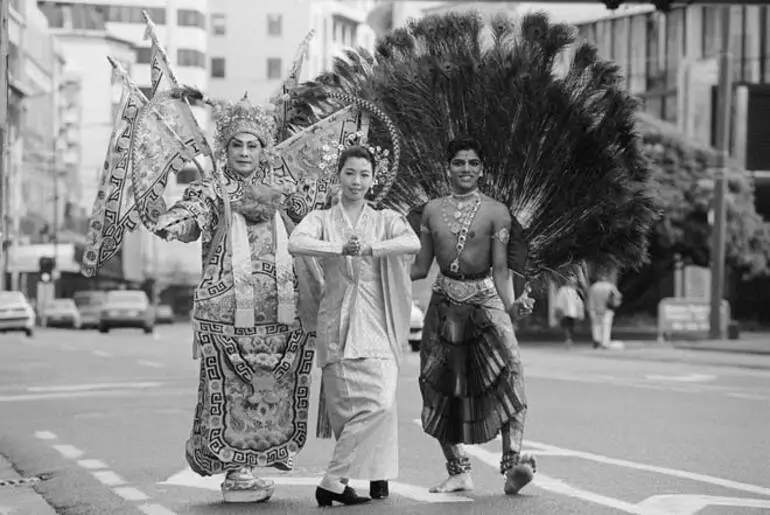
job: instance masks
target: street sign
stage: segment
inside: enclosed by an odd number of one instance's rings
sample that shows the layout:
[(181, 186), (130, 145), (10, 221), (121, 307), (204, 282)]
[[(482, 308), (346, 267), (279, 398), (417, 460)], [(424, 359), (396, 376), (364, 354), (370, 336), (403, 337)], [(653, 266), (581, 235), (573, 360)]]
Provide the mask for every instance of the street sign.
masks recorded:
[[(673, 333), (695, 335), (701, 335), (709, 332), (710, 303), (708, 298), (686, 298), (666, 298), (661, 300), (658, 306), (658, 339), (662, 340), (666, 337), (670, 338)], [(730, 307), (728, 301), (722, 299), (720, 314), (720, 332), (726, 336), (730, 315)]]
[(711, 288), (711, 272), (708, 267), (692, 266), (684, 266), (684, 287), (683, 296), (692, 299), (696, 299), (709, 300)]

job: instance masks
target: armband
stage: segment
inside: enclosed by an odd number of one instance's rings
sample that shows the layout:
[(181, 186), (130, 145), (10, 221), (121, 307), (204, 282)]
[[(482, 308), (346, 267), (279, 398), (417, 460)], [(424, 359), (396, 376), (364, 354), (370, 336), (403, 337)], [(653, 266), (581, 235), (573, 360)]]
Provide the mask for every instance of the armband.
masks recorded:
[(492, 239), (499, 240), (502, 244), (507, 245), (510, 240), (510, 232), (507, 228), (503, 228), (496, 232), (492, 234)]

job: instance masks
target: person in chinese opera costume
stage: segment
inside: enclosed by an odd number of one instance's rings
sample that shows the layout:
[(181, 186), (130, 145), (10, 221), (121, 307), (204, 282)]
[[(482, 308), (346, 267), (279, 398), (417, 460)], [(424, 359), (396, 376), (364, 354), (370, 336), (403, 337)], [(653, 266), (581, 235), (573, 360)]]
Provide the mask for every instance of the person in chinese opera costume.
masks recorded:
[[(200, 357), (200, 383), (192, 433), (186, 444), (186, 460), (193, 471), (204, 476), (226, 474), (221, 488), (226, 502), (261, 502), (273, 496), (274, 483), (255, 474), (258, 467), (273, 467), (282, 471), (292, 470), (294, 457), (306, 443), (316, 310), (303, 311), (298, 294), (321, 290), (321, 272), (311, 259), (292, 258), (287, 249), (288, 234), (306, 213), (326, 202), (328, 184), (318, 178), (317, 165), (322, 159), (322, 145), (342, 142), (350, 134), (366, 130), (365, 115), (366, 103), (346, 107), (307, 128), (286, 128), (284, 94), (279, 96), (273, 114), (243, 98), (237, 103), (209, 100), (200, 91), (175, 85), (166, 91), (159, 91), (148, 101), (116, 61), (110, 60), (124, 82), (124, 94), (92, 218), (82, 272), (92, 276), (98, 267), (114, 255), (124, 234), (141, 224), (164, 240), (202, 241), (202, 277), (195, 291), (193, 315), (194, 357)], [(194, 163), (202, 178), (185, 189), (183, 198), (168, 209), (162, 195), (170, 173), (179, 172), (186, 163)], [(213, 150), (192, 116), (191, 104), (212, 105), (216, 131)], [(300, 54), (290, 78), (296, 79)], [(276, 144), (276, 132), (283, 133), (284, 140)]]
[[(634, 127), (638, 104), (626, 90), (616, 64), (600, 59), (591, 44), (576, 44), (574, 28), (550, 22), (546, 14), (530, 13), (514, 21), (502, 14), (486, 20), (476, 12), (430, 15), (393, 31), (378, 42), (374, 55), (362, 49), (348, 52), (335, 62), (334, 69), (295, 90), (294, 117), (309, 123), (339, 106), (329, 95), (343, 92), (376, 102), (393, 122), (403, 144), (399, 179), (381, 205), (407, 213), (423, 247), (411, 272), (414, 279), (425, 277), (435, 258), (440, 266), (422, 336), (420, 386), (423, 400), (422, 423), (424, 431), (437, 439), (444, 453), (448, 476), (431, 490), (437, 493), (472, 489), (471, 464), (461, 445), (486, 443), (502, 435), (501, 475), (505, 494), (516, 494), (534, 478), (535, 458), (521, 453), (527, 403), (520, 358), (511, 320), (533, 309), (530, 287), (543, 292), (550, 282), (563, 283), (589, 264), (634, 268), (647, 260), (647, 233), (659, 213), (649, 182), (650, 169)], [(376, 144), (387, 136), (383, 130), (370, 130), (370, 142)], [(522, 294), (516, 299), (514, 285)]]

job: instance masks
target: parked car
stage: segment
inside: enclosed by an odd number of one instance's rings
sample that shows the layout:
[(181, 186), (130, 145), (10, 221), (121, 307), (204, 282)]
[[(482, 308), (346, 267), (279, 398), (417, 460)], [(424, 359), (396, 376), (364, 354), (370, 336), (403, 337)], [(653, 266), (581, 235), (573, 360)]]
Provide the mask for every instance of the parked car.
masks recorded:
[(47, 302), (43, 308), (44, 319), (47, 327), (67, 327), (77, 329), (81, 329), (81, 320), (79, 311), (73, 299), (57, 299)]
[(154, 311), (149, 302), (147, 295), (141, 290), (116, 290), (108, 292), (100, 313), (99, 332), (106, 333), (113, 328), (142, 328), (147, 335), (153, 332), (155, 323)]
[(101, 311), (106, 298), (106, 292), (98, 290), (88, 290), (76, 292), (73, 297), (74, 302), (78, 309), (82, 328), (95, 328), (99, 327)]
[(172, 324), (174, 321), (174, 314), (173, 309), (168, 305), (162, 304), (155, 307), (155, 320), (156, 324)]
[(415, 352), (419, 351), (422, 338), (423, 325), (424, 321), (424, 314), (421, 308), (414, 302), (412, 304), (410, 320), (409, 335), (408, 339), (411, 349)]
[(17, 331), (24, 331), (28, 337), (33, 336), (36, 319), (35, 311), (27, 299), (21, 292), (15, 291), (4, 291), (0, 293), (0, 332)]

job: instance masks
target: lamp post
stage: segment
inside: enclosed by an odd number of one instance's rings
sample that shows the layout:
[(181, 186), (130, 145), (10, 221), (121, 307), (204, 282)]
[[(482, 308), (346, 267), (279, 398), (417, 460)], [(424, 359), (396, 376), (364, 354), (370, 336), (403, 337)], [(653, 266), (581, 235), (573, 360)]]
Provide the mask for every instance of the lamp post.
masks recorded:
[(716, 142), (719, 153), (718, 168), (714, 182), (714, 219), (712, 236), (711, 265), (710, 334), (711, 339), (719, 339), (723, 337), (721, 325), (721, 306), (724, 293), (726, 248), (726, 203), (728, 164), (729, 155), (733, 81), (732, 70), (731, 37), (731, 4), (725, 4), (722, 9), (721, 26), (722, 47), (719, 62), (719, 72), (717, 130), (718, 132)]

